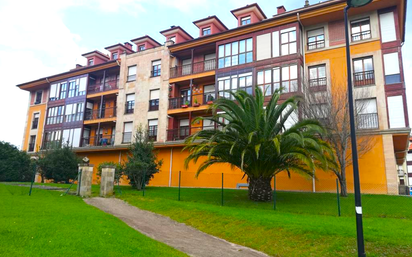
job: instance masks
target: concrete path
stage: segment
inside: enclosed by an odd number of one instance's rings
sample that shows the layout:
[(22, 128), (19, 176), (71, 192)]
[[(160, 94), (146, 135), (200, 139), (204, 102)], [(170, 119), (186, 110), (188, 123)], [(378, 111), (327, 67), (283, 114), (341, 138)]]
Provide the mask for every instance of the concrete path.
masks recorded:
[(147, 211), (138, 208), (130, 205), (123, 201), (115, 198), (90, 198), (83, 200), (88, 204), (96, 207), (119, 218), (131, 227), (151, 238), (164, 243), (191, 256), (202, 257), (268, 257), (268, 255), (243, 246), (237, 245), (202, 232), (182, 223), (179, 223), (167, 217)]

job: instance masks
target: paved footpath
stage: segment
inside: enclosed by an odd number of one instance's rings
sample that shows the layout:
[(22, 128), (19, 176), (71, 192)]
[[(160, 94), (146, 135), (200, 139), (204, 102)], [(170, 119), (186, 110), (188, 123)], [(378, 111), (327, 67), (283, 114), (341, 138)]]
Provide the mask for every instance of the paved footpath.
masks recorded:
[(246, 247), (231, 243), (222, 239), (209, 235), (182, 223), (179, 223), (167, 217), (134, 207), (119, 199), (113, 198), (90, 198), (83, 200), (88, 204), (96, 207), (107, 213), (114, 215), (136, 230), (155, 240), (162, 242), (191, 256), (202, 257), (267, 257), (268, 255)]

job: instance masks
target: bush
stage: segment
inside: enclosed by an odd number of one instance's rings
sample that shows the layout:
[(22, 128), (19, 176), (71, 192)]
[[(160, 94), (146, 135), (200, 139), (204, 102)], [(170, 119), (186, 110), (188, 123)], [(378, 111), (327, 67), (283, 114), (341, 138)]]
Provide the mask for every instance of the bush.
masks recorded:
[(163, 162), (162, 160), (157, 160), (157, 154), (154, 150), (153, 142), (149, 140), (148, 136), (146, 131), (139, 127), (136, 134), (135, 139), (130, 148), (130, 153), (128, 156), (128, 160), (125, 164), (124, 172), (128, 177), (129, 181), (133, 188), (141, 189), (143, 185), (143, 180), (146, 186), (153, 177), (155, 173), (159, 172)]
[(0, 141), (0, 181), (5, 181), (9, 182), (16, 181), (31, 181), (32, 177), (33, 177), (34, 167), (31, 162), (30, 157), (26, 152), (18, 150), (17, 147), (6, 142)]
[(122, 164), (110, 161), (111, 162), (103, 162), (98, 165), (97, 174), (98, 177), (101, 177), (102, 169), (103, 167), (108, 165), (116, 167), (115, 168), (115, 183), (119, 183), (118, 182), (123, 174), (123, 170), (124, 168)]
[(71, 148), (67, 146), (63, 146), (62, 148), (57, 147), (52, 149), (46, 150), (43, 155), (39, 158), (38, 163), (43, 175), (46, 179), (50, 179), (56, 182), (62, 182), (69, 183), (69, 181), (75, 179), (78, 173), (78, 163), (80, 163), (79, 157), (73, 152)]

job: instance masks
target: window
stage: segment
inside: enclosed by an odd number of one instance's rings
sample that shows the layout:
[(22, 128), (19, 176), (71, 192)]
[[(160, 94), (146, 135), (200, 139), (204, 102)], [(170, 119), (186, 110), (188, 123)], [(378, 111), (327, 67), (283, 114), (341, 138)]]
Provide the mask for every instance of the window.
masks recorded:
[(135, 98), (135, 94), (127, 94), (126, 97), (126, 103), (125, 110), (125, 114), (129, 114), (134, 113)]
[(73, 103), (75, 104), (70, 104), (66, 105), (65, 120), (65, 122), (70, 122), (81, 121), (83, 120), (84, 108), (84, 103)]
[(239, 65), (252, 62), (253, 60), (253, 43), (252, 38), (234, 42), (222, 45), (219, 45), (219, 52), (218, 54), (219, 58), (219, 62), (218, 67), (221, 68)]
[(161, 75), (161, 60), (155, 60), (157, 61), (152, 61), (152, 77), (156, 77)]
[(39, 113), (35, 113), (33, 116), (33, 119), (31, 129), (37, 129), (38, 127), (39, 118), (40, 114)]
[(159, 109), (159, 98), (160, 90), (158, 89), (154, 90), (151, 90), (150, 93), (149, 107), (149, 111), (154, 111)]
[(321, 86), (325, 86), (327, 85), (326, 72), (326, 65), (318, 65), (320, 66), (315, 66), (309, 67), (309, 86), (312, 87)]
[(181, 141), (190, 135), (190, 123), (189, 119), (183, 119), (179, 120), (179, 134), (178, 136)]
[(60, 146), (61, 134), (61, 130), (55, 130), (53, 131), (49, 131), (45, 132), (44, 140), (43, 144), (43, 148), (49, 148), (53, 146), (53, 145), (57, 145)]
[(78, 147), (80, 146), (81, 128), (76, 128), (74, 129), (67, 129), (63, 130), (62, 137), (62, 143), (70, 147)]
[(92, 59), (88, 59), (88, 66), (90, 66), (94, 65), (94, 60)]
[(35, 143), (36, 137), (35, 135), (31, 135), (29, 141), (28, 153), (29, 152), (33, 152), (35, 148)]
[[(286, 130), (290, 128), (297, 123), (299, 119), (298, 111), (297, 109), (290, 113), (290, 114), (287, 118), (283, 124), (284, 125), (284, 129)], [(291, 107), (289, 105), (288, 107), (284, 109), (281, 116), (283, 120), (284, 118)]]
[(67, 83), (65, 82), (63, 83), (61, 83), (60, 86), (61, 86), (60, 91), (60, 98), (58, 99), (64, 99), (66, 98), (67, 90)]
[(257, 84), (259, 88), (260, 88), (265, 96), (269, 96), (272, 95), (273, 91), (272, 86), (272, 70), (270, 69), (266, 70), (257, 72), (258, 79), (257, 77)]
[(148, 135), (149, 139), (156, 141), (157, 137), (158, 120), (159, 119), (153, 119), (148, 121)]
[(60, 99), (64, 99), (66, 98), (67, 84), (66, 82), (64, 82), (60, 83), (52, 84), (50, 88), (50, 101), (55, 101)]
[(370, 99), (366, 99), (356, 100), (356, 112), (358, 117), (357, 118), (357, 128), (360, 129), (376, 129), (379, 127), (378, 124), (378, 115), (377, 111), (376, 98), (372, 98)]
[(365, 18), (363, 19), (358, 20), (354, 21), (351, 21), (351, 37), (353, 42), (359, 41), (371, 38), (371, 35), (370, 22), (369, 18)]
[(209, 104), (213, 102), (215, 99), (215, 85), (206, 85), (208, 86), (204, 86), (203, 90), (204, 98), (203, 104), (209, 103)]
[(238, 90), (243, 90), (250, 94), (252, 94), (252, 73), (244, 73), (246, 74), (234, 75), (230, 77), (220, 78), (218, 80), (218, 93), (219, 97), (231, 98), (229, 91), (235, 92)]
[(125, 122), (124, 125), (123, 139), (122, 142), (125, 143), (131, 143), (132, 135), (133, 123), (131, 122)]
[(374, 72), (373, 61), (372, 57), (366, 57), (362, 58), (353, 60), (354, 78), (354, 85), (357, 86), (361, 86), (370, 85), (375, 83), (374, 78)]
[(132, 66), (129, 66), (128, 69), (128, 73), (127, 82), (134, 81), (136, 80), (136, 65)]
[(396, 40), (396, 31), (394, 17), (394, 13), (392, 12), (386, 12), (388, 13), (383, 13), (379, 15), (380, 26), (381, 30), (381, 39), (382, 43), (394, 41)]
[(59, 106), (55, 107), (52, 107), (48, 109), (48, 114), (46, 122), (47, 125), (58, 124), (62, 123), (63, 121), (65, 106)]
[(72, 80), (74, 81), (69, 81), (69, 89), (68, 96), (69, 98), (74, 97), (79, 95), (79, 85), (76, 84), (76, 81)]
[(310, 116), (321, 121), (328, 118), (329, 116), (329, 111), (328, 104), (324, 103), (320, 103), (322, 104), (313, 104), (310, 106), (311, 110), (310, 112)]
[(251, 17), (250, 16), (246, 16), (246, 17), (241, 18), (241, 25), (247, 25), (251, 23)]
[(211, 28), (209, 27), (205, 28), (202, 29), (202, 34), (203, 36), (208, 35), (212, 34), (211, 33)]
[(190, 59), (186, 59), (182, 60), (182, 75), (186, 75), (191, 74), (192, 68), (192, 60)]
[(214, 53), (210, 54), (206, 54), (204, 57), (204, 69), (205, 71), (214, 70), (216, 65), (216, 54)]
[(169, 37), (169, 40), (175, 43), (176, 43), (176, 38), (174, 35), (173, 37)]
[(289, 66), (286, 66), (281, 68), (281, 80), (282, 90), (280, 90), (284, 93), (292, 92), (296, 92), (298, 90), (297, 71), (297, 65), (293, 65)]
[(387, 84), (400, 83), (401, 81), (400, 71), (399, 62), (399, 58), (398, 51), (394, 53), (384, 54), (383, 56), (384, 60), (385, 78), (385, 83)]
[(215, 129), (215, 125), (214, 121), (213, 121), (209, 119), (204, 119), (203, 122), (203, 130), (213, 130)]
[(286, 29), (281, 31), (280, 33), (281, 41), (281, 54), (282, 56), (296, 53), (297, 52), (296, 35), (296, 28), (293, 27), (293, 28)]
[(42, 101), (42, 92), (44, 91), (37, 91), (35, 94), (35, 100), (34, 104), (40, 104)]
[(139, 45), (138, 48), (139, 53), (140, 51), (144, 51), (145, 49), (145, 45)]
[(402, 95), (397, 95), (399, 96), (388, 96), (387, 99), (388, 110), (389, 122), (389, 127), (392, 128), (405, 128), (406, 126), (405, 122), (404, 109), (404, 104)]
[(311, 30), (307, 32), (307, 44), (308, 50), (318, 49), (320, 48), (324, 48), (325, 46), (324, 28), (320, 28), (312, 30)]
[(118, 58), (118, 53), (116, 52), (114, 53), (112, 53), (112, 60), (117, 60)]

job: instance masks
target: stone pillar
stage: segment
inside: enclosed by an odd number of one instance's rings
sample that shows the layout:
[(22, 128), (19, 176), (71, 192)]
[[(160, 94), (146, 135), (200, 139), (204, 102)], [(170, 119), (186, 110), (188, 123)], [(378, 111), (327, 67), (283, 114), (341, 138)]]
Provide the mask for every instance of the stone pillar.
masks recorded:
[(102, 167), (101, 177), (100, 190), (100, 196), (105, 197), (112, 196), (114, 191), (114, 185), (115, 171), (115, 167), (108, 165)]
[(393, 144), (393, 137), (390, 133), (386, 135), (382, 135), (383, 140), (383, 144), (385, 163), (386, 174), (387, 188), (387, 193), (391, 195), (398, 195), (399, 193), (398, 182), (398, 175), (395, 154), (395, 152)]
[(90, 197), (91, 195), (92, 178), (93, 172), (93, 165), (89, 165), (81, 164), (83, 165), (79, 165), (79, 173), (78, 188), (77, 195), (78, 195), (82, 197)]

